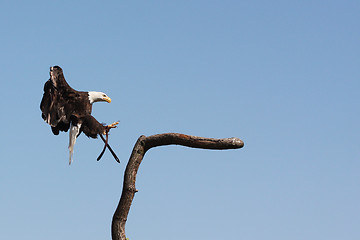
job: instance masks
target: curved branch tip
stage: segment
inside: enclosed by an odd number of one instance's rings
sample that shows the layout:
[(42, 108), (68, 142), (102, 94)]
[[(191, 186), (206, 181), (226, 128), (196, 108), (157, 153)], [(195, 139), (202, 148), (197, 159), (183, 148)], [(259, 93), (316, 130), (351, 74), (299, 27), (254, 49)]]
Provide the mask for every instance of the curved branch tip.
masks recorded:
[(238, 147), (241, 148), (244, 146), (244, 143), (241, 139), (234, 137), (229, 139), (232, 139), (232, 143), (233, 145)]

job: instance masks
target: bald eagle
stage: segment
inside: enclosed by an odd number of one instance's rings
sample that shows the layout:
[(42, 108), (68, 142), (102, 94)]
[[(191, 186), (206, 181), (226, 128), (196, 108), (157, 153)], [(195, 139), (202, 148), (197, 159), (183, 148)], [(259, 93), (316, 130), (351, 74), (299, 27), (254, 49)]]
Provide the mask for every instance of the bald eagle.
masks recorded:
[[(58, 135), (60, 131), (67, 132), (70, 128), (69, 137), (69, 165), (72, 162), (74, 146), (77, 138), (82, 131), (87, 137), (95, 138), (99, 135), (105, 143), (104, 149), (97, 160), (99, 160), (104, 152), (107, 146), (117, 161), (120, 162), (107, 142), (108, 138), (108, 133), (111, 128), (115, 128), (118, 122), (108, 125), (104, 125), (100, 123), (91, 115), (92, 109), (92, 104), (96, 102), (111, 102), (111, 100), (105, 93), (101, 92), (89, 91), (90, 92), (77, 91), (70, 87), (66, 81), (62, 69), (58, 66), (50, 67), (50, 79), (44, 84), (44, 92), (40, 107), (44, 121), (50, 125), (54, 135)], [(104, 139), (103, 134), (106, 135), (106, 140)]]

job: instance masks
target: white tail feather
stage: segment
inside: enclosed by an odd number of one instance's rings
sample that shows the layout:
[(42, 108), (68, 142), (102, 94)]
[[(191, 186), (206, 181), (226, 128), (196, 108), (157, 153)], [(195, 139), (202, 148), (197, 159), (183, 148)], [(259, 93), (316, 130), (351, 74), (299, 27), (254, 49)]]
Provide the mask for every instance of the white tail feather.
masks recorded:
[(80, 130), (81, 124), (74, 125), (71, 123), (69, 135), (69, 165), (71, 164), (73, 160), (72, 160), (74, 148), (74, 146), (76, 142), (77, 135), (78, 135)]

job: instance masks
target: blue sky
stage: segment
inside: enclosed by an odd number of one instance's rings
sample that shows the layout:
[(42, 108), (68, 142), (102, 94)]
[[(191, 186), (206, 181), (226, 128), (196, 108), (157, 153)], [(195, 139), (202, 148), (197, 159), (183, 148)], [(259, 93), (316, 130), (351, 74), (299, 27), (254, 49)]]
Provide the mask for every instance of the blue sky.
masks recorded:
[[(127, 236), (131, 239), (234, 239), (269, 240), (326, 239), (360, 239), (359, 113), (360, 67), (360, 3), (356, 1), (222, 1), (61, 1), (2, 1), (0, 11), (1, 38), (0, 73), (2, 124), (0, 182), (0, 239), (110, 239), (111, 219), (121, 193), (123, 172), (135, 141), (141, 135), (174, 132), (213, 138), (239, 137), (246, 143), (241, 150), (218, 151), (193, 149), (177, 146), (159, 147), (148, 152), (139, 170), (136, 195), (127, 222)], [(120, 119), (120, 126), (111, 132), (110, 143), (122, 161), (118, 165), (107, 151), (100, 162), (95, 161), (103, 146), (100, 141), (80, 136), (75, 147), (74, 163), (68, 167), (68, 135), (53, 136), (49, 126), (41, 119), (39, 106), (45, 81), (49, 78), (49, 66), (60, 65), (68, 82), (74, 89), (103, 91), (113, 99), (112, 104), (96, 103), (92, 113), (99, 121), (109, 123)]]

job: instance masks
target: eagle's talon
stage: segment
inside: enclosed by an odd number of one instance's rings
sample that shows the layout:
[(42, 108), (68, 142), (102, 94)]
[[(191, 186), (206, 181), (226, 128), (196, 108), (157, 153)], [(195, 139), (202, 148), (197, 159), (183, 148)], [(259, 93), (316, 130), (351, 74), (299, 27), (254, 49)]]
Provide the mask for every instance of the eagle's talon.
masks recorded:
[(105, 135), (109, 132), (111, 128), (117, 128), (116, 124), (117, 126), (119, 123), (119, 121), (118, 121), (116, 122), (115, 122), (111, 124), (105, 126), (105, 131), (104, 129), (103, 135)]
[(118, 126), (115, 126), (119, 124), (119, 121), (118, 121), (116, 122), (115, 122), (106, 126), (108, 129), (115, 128)]

